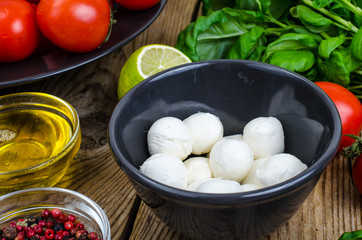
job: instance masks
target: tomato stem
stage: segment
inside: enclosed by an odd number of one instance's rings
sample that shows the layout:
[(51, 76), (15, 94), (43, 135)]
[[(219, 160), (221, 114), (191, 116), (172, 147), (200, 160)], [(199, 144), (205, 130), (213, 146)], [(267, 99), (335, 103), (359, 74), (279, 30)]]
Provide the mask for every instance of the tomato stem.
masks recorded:
[(110, 22), (108, 31), (107, 35), (104, 40), (102, 44), (98, 47), (100, 47), (109, 40), (110, 36), (112, 32), (113, 24), (116, 24), (117, 22), (115, 18), (114, 20), (114, 13), (112, 5), (110, 1), (111, 0), (107, 0), (109, 4), (110, 14)]
[(347, 147), (343, 149), (344, 156), (348, 158), (353, 158), (357, 157), (361, 154), (362, 150), (362, 138), (359, 137), (351, 134), (347, 134), (344, 136), (348, 136), (356, 140), (356, 142), (352, 144), (353, 145)]

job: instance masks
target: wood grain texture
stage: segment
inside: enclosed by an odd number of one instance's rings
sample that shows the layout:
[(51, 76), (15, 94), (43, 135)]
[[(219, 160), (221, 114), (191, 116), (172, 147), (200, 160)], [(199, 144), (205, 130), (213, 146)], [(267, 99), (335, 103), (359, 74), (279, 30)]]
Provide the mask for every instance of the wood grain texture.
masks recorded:
[[(1, 95), (14, 92), (32, 91), (49, 93), (64, 99), (73, 105), (79, 113), (82, 135), (82, 141), (80, 149), (67, 173), (56, 186), (75, 190), (88, 196), (98, 203), (106, 212), (110, 221), (113, 240), (121, 239), (122, 234), (125, 230), (133, 204), (136, 200), (136, 194), (127, 178), (114, 160), (107, 142), (107, 133), (108, 123), (113, 110), (118, 101), (117, 90), (118, 77), (125, 61), (135, 50), (144, 45), (155, 43), (171, 45), (175, 45), (178, 33), (187, 26), (191, 18), (196, 0), (168, 0), (164, 9), (160, 15), (149, 28), (132, 41), (122, 48), (100, 59), (68, 72), (38, 82), (0, 90)], [(345, 231), (362, 229), (361, 216), (361, 200), (351, 183), (346, 159), (339, 155), (328, 166), (316, 187), (296, 214), (278, 230), (264, 239), (270, 240), (279, 239), (284, 240), (309, 239), (326, 239), (330, 240), (337, 239)], [(130, 239), (171, 239), (182, 240), (182, 236), (178, 235), (160, 221), (145, 204), (141, 203), (135, 220)]]

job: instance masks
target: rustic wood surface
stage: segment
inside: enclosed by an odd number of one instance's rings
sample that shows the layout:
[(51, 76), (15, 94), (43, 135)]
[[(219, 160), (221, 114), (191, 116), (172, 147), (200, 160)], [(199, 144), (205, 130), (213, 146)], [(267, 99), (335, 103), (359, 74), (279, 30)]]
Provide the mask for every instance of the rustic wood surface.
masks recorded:
[[(107, 131), (109, 119), (118, 100), (116, 91), (120, 72), (123, 64), (133, 51), (146, 44), (157, 43), (171, 45), (175, 45), (178, 33), (190, 22), (195, 4), (197, 0), (169, 0), (161, 14), (149, 28), (124, 47), (100, 59), (68, 72), (33, 83), (4, 89), (0, 89), (0, 95), (15, 92), (32, 91), (49, 93), (64, 99), (73, 105), (79, 113), (82, 133), (82, 143), (79, 151), (66, 175), (56, 186), (71, 189), (84, 194), (96, 201), (105, 211), (109, 218), (112, 234), (112, 239), (184, 239), (179, 235), (175, 233), (152, 214), (149, 208), (140, 201), (127, 178), (112, 157), (107, 141)], [(339, 155), (328, 166), (315, 189), (295, 216), (278, 230), (264, 239), (326, 239), (330, 240), (337, 239), (343, 232), (362, 229), (361, 216), (361, 198), (351, 185), (346, 159)]]

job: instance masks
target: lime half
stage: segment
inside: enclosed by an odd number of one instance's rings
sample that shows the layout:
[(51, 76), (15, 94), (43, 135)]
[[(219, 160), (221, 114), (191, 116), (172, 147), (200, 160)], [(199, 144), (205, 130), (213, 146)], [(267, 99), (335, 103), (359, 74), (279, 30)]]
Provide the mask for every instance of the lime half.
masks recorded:
[(191, 62), (191, 60), (183, 53), (177, 49), (173, 47), (165, 45), (155, 44), (150, 44), (142, 47), (138, 49), (128, 58), (123, 67), (119, 78), (118, 89), (118, 95), (119, 99), (123, 97), (130, 89), (143, 80), (151, 76), (156, 73), (175, 66)]

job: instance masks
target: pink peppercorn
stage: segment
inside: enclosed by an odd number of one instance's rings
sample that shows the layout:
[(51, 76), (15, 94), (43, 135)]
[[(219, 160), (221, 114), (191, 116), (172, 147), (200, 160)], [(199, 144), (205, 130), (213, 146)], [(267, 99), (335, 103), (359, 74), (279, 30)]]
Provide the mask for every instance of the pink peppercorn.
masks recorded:
[(44, 219), (46, 219), (50, 217), (51, 215), (51, 214), (50, 210), (46, 209), (44, 209), (41, 213), (41, 217)]
[(93, 232), (89, 233), (89, 238), (92, 240), (94, 240), (98, 238), (98, 234), (96, 232)]
[(73, 222), (69, 221), (68, 221), (64, 223), (64, 227), (66, 230), (70, 230), (74, 228), (74, 226)]
[(23, 230), (23, 227), (20, 225), (16, 225), (16, 229), (19, 233), (20, 232)]
[(80, 223), (77, 223), (75, 227), (79, 229), (79, 230), (83, 230), (84, 228), (84, 224)]
[(52, 214), (53, 218), (57, 218), (55, 219), (59, 218), (60, 214), (61, 216), (61, 211), (58, 209), (54, 209), (51, 211), (51, 216)]
[(11, 227), (15, 228), (16, 227), (16, 223), (17, 222), (13, 221), (9, 223), (9, 227)]
[(51, 229), (47, 229), (45, 232), (45, 238), (48, 239), (54, 239), (55, 235), (54, 236), (54, 231)]
[(70, 214), (69, 214), (67, 218), (68, 220), (74, 223), (75, 221), (76, 223), (76, 217), (74, 215)]
[(41, 228), (45, 227), (46, 222), (44, 220), (40, 220), (38, 223), (38, 224)]
[(54, 238), (56, 240), (63, 240), (63, 236), (64, 235), (57, 233)]
[(63, 213), (61, 213), (61, 214), (57, 220), (57, 222), (61, 223), (65, 223), (67, 220), (67, 216)]
[(53, 227), (54, 225), (54, 223), (50, 221), (51, 222), (46, 222), (45, 225), (45, 227), (49, 229)]
[(30, 238), (36, 234), (34, 230), (31, 229), (27, 231), (26, 234), (28, 238)]
[(34, 224), (33, 229), (37, 234), (41, 234), (43, 230), (42, 229), (38, 223), (37, 225), (35, 225)]
[(26, 232), (22, 231), (17, 233), (17, 237), (23, 237), (24, 239), (25, 235), (25, 233)]

